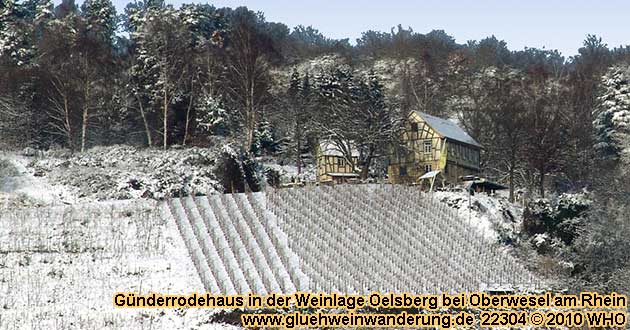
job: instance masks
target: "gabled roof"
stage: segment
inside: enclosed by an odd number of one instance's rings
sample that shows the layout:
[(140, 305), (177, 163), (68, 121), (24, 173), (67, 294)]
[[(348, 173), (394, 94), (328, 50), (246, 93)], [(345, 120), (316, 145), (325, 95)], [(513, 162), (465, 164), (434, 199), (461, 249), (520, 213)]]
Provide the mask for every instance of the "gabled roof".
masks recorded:
[[(337, 145), (333, 142), (329, 140), (322, 140), (319, 144), (321, 155), (326, 156), (335, 156), (344, 157), (343, 153)], [(353, 143), (351, 146), (352, 150), (351, 151), (352, 157), (359, 157), (359, 153), (355, 145)]]
[(446, 138), (481, 148), (482, 146), (469, 135), (460, 127), (454, 122), (449, 120), (433, 116), (419, 111), (415, 111), (416, 114), (426, 121), (425, 122), (439, 134)]

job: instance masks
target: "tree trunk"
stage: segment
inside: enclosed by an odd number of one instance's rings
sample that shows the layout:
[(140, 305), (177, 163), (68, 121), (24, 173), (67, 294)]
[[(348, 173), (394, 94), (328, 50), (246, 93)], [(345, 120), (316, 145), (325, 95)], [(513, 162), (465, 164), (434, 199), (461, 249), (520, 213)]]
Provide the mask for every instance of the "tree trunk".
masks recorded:
[(81, 153), (85, 152), (86, 139), (86, 135), (88, 122), (89, 102), (90, 92), (89, 87), (89, 83), (86, 83), (85, 90), (85, 102), (83, 110), (82, 119), (82, 123), (81, 144)]
[(369, 168), (370, 168), (374, 152), (374, 147), (370, 146), (368, 154), (362, 168), (360, 176), (363, 180), (367, 179), (369, 174)]
[(150, 148), (152, 145), (152, 137), (150, 129), (143, 106), (142, 102), (139, 96), (137, 94), (136, 96), (139, 106), (140, 111), (144, 126), (147, 139), (147, 143)]
[(295, 130), (296, 146), (296, 159), (297, 175), (301, 174), (302, 161), (301, 163), (301, 136), (300, 123), (296, 122)]
[(539, 171), (540, 178), (539, 179), (539, 190), (541, 198), (544, 198), (545, 194), (544, 190), (545, 172), (545, 171), (542, 167)]
[(194, 87), (194, 79), (195, 78), (191, 79), (191, 92), (190, 90), (191, 95), (190, 95), (188, 107), (186, 113), (185, 126), (185, 130), (182, 145), (186, 146), (186, 140), (187, 142), (189, 132), (190, 114), (192, 107), (193, 103)]
[(247, 134), (245, 150), (250, 150), (253, 143), (254, 136), (254, 132), (256, 128), (256, 117), (254, 99), (254, 82), (250, 80), (248, 94), (246, 98), (247, 124), (246, 122), (247, 130)]
[(168, 108), (168, 100), (167, 95), (168, 95), (166, 87), (164, 87), (164, 92), (163, 113), (163, 149), (166, 150), (167, 148), (167, 144), (168, 134), (167, 136), (168, 130), (167, 126)]
[(62, 96), (64, 103), (64, 125), (66, 129), (66, 133), (68, 142), (68, 144), (71, 150), (74, 151), (74, 143), (72, 135), (73, 134), (72, 129), (72, 127), (70, 123), (70, 115), (69, 104), (67, 96), (65, 94)]
[(514, 191), (514, 169), (516, 160), (515, 159), (515, 154), (513, 149), (510, 156), (509, 173), (509, 201), (513, 204), (515, 200)]

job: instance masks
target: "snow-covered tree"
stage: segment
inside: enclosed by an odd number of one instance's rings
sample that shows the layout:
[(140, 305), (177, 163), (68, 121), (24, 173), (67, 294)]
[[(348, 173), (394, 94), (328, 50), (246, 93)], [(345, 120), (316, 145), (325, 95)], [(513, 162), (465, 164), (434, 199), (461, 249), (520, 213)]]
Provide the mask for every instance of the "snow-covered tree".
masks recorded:
[(38, 0), (36, 1), (34, 21), (38, 24), (47, 24), (50, 20), (54, 18), (54, 5), (52, 0)]
[(278, 148), (271, 125), (265, 118), (264, 118), (259, 121), (259, 123), (254, 133), (254, 140), (251, 147), (251, 151), (256, 155), (261, 155), (264, 151), (271, 152), (276, 152)]
[(396, 134), (397, 129), (400, 125), (402, 118), (398, 117), (391, 107), (388, 106), (385, 99), (384, 88), (376, 74), (371, 70), (366, 77), (366, 81), (359, 83), (359, 92), (358, 107), (355, 120), (357, 123), (357, 136), (355, 140), (359, 148), (361, 168), (361, 177), (364, 179), (368, 177), (370, 168), (374, 159), (387, 154), (386, 150)]
[[(373, 160), (377, 157), (383, 155), (400, 128), (403, 116), (393, 110), (386, 101), (383, 87), (377, 75), (371, 72), (364, 77), (355, 77), (352, 71), (342, 67), (327, 73), (322, 73), (316, 76), (315, 82), (315, 105), (319, 111), (313, 116), (314, 130), (320, 138), (328, 140), (340, 150), (350, 165), (354, 167), (361, 166), (361, 173), (363, 178), (367, 177)], [(352, 151), (356, 147), (361, 155), (357, 164), (352, 157)]]
[(152, 105), (157, 106), (161, 111), (162, 141), (163, 148), (168, 147), (171, 107), (183, 84), (190, 51), (190, 32), (182, 21), (178, 11), (169, 6), (167, 7), (151, 7), (147, 9), (143, 16), (133, 16), (134, 31), (132, 33), (132, 38), (137, 44), (135, 70), (142, 72), (145, 79), (142, 79), (142, 89), (147, 92), (147, 96)]
[(630, 66), (624, 65), (611, 67), (608, 71), (602, 78), (602, 90), (599, 97), (600, 105), (596, 110), (594, 117), (594, 124), (596, 135), (596, 141), (595, 148), (601, 157), (606, 158), (618, 159), (625, 155), (626, 161), (630, 165), (630, 121)]
[(31, 18), (27, 8), (18, 3), (14, 0), (1, 0), (0, 7), (0, 57), (5, 56), (9, 58), (15, 65), (20, 66), (28, 65), (34, 55), (33, 42), (33, 27)]
[(113, 4), (110, 0), (85, 0), (81, 7), (82, 15), (86, 21), (86, 32), (93, 35), (100, 40), (109, 43), (113, 42), (118, 21), (115, 8)]
[(195, 121), (198, 132), (208, 135), (223, 131), (226, 127), (228, 119), (227, 112), (219, 100), (209, 95), (203, 95), (197, 99), (195, 106), (196, 116)]
[(286, 92), (286, 98), (287, 114), (284, 118), (290, 132), (288, 140), (289, 153), (295, 157), (298, 176), (302, 171), (302, 153), (306, 143), (306, 139), (311, 123), (311, 108), (312, 94), (310, 77), (307, 71), (302, 77), (296, 68), (294, 68), (290, 78), (289, 85)]

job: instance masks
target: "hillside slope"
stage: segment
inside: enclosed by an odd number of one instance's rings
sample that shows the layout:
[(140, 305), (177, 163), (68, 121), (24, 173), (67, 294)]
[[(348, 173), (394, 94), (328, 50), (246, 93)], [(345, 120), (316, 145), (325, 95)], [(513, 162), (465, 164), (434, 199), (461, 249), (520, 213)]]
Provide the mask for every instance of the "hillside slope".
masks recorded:
[(186, 242), (206, 289), (210, 291), (244, 293), (293, 292), (297, 290), (366, 293), (373, 291), (401, 291), (424, 293), (470, 291), (499, 287), (517, 290), (535, 288), (543, 283), (507, 254), (495, 241), (485, 237), (434, 195), (424, 194), (414, 187), (383, 185), (344, 185), (335, 187), (312, 187), (301, 189), (272, 190), (266, 193), (242, 194), (176, 199), (168, 200), (163, 208), (167, 217), (173, 217)]

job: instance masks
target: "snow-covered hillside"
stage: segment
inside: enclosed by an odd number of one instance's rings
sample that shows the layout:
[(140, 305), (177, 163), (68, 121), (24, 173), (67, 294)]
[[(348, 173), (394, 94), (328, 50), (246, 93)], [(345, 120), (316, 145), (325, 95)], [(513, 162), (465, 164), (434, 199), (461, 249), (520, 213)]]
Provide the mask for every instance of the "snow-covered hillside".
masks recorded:
[(93, 147), (84, 153), (73, 154), (65, 149), (42, 152), (31, 151), (25, 152), (8, 152), (0, 153), (0, 159), (6, 166), (14, 169), (11, 176), (0, 177), (0, 192), (22, 195), (25, 205), (34, 205), (132, 199), (139, 198), (160, 198), (214, 193), (221, 188), (213, 172), (215, 163), (218, 157), (218, 150), (211, 148), (172, 148), (166, 151), (128, 146)]
[(400, 291), (421, 293), (472, 291), (498, 286), (517, 290), (537, 288), (543, 283), (506, 253), (492, 233), (492, 218), (501, 208), (489, 198), (475, 203), (498, 209), (484, 216), (474, 215), (475, 222), (460, 216), (446, 203), (442, 203), (437, 195), (423, 193), (416, 187), (384, 185), (344, 185), (335, 187), (312, 187), (276, 190), (264, 193), (223, 195), (169, 200), (164, 205), (165, 215), (174, 219), (187, 243), (191, 257), (207, 290), (214, 292), (248, 293), (311, 291), (362, 293)]
[(513, 241), (520, 232), (521, 228), (523, 210), (520, 204), (510, 203), (506, 197), (501, 195), (489, 196), (483, 193), (477, 194), (470, 196), (464, 192), (455, 192), (439, 191), (435, 193), (435, 197), (455, 210), (460, 218), (476, 229), (484, 237), (493, 241), (498, 241), (506, 243)]
[[(522, 209), (503, 198), (478, 194), (468, 199), (466, 192), (437, 192), (431, 196), (419, 193), (414, 187), (367, 185), (289, 189), (266, 193), (202, 196), (156, 202), (150, 198), (215, 192), (216, 182), (210, 169), (217, 155), (206, 149), (143, 150), (122, 146), (113, 146), (73, 155), (63, 151), (2, 153), (0, 159), (0, 329), (61, 328), (67, 329), (104, 328), (116, 329), (133, 328), (210, 329), (229, 327), (210, 323), (213, 312), (196, 310), (117, 310), (111, 304), (113, 292), (121, 291), (189, 293), (193, 291), (234, 292), (292, 292), (298, 290), (363, 292), (368, 290), (395, 291), (470, 290), (508, 283), (539, 285), (539, 281), (508, 255), (501, 244), (515, 237), (521, 227)], [(264, 166), (278, 170), (285, 179), (294, 174), (294, 167), (276, 165), (269, 161)], [(361, 274), (352, 275), (351, 269), (362, 269)], [(312, 165), (304, 173), (312, 177)]]
[(0, 205), (7, 207), (11, 206), (15, 207), (26, 206), (53, 205), (72, 202), (76, 200), (71, 192), (65, 187), (61, 185), (52, 184), (48, 179), (37, 174), (33, 168), (29, 167), (32, 158), (13, 152), (0, 152)]

